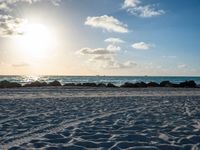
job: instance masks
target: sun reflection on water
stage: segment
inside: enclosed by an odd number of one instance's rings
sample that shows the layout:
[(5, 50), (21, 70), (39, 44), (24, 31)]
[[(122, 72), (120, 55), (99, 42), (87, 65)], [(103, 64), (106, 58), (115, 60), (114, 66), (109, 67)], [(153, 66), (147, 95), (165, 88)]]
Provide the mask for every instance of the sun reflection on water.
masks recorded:
[(35, 76), (31, 75), (29, 76), (23, 76), (23, 82), (26, 83), (37, 81), (38, 81), (42, 78), (39, 76)]

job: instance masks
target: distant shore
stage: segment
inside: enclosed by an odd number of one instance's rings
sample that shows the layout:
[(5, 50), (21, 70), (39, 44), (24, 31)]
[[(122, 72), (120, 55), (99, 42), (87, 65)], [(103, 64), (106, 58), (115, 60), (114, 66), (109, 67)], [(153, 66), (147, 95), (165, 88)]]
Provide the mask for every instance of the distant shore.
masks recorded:
[(91, 82), (79, 83), (70, 83), (60, 84), (62, 83), (56, 80), (53, 81), (48, 83), (46, 82), (36, 81), (23, 84), (16, 82), (12, 82), (5, 80), (1, 81), (0, 82), (0, 88), (11, 88), (30, 87), (46, 87), (50, 86), (57, 87), (64, 86), (64, 87), (68, 86), (73, 87), (100, 87), (115, 88), (119, 87), (124, 88), (140, 88), (159, 87), (163, 87), (182, 88), (200, 88), (200, 84), (199, 86), (195, 81), (191, 80), (178, 83), (174, 83), (169, 81), (161, 81), (160, 83), (154, 82), (147, 82), (149, 83), (141, 82), (132, 83), (130, 82), (126, 82), (120, 85), (119, 86), (112, 83), (95, 83)]

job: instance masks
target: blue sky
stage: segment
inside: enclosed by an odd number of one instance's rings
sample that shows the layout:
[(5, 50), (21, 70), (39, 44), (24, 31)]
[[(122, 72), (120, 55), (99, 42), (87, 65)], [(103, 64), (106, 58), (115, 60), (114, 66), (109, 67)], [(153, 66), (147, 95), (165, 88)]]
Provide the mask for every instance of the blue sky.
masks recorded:
[[(200, 75), (200, 53), (199, 49), (200, 45), (200, 0), (106, 0), (38, 0), (34, 1), (28, 0), (24, 0), (10, 1), (0, 0), (0, 74), (32, 74), (36, 72), (39, 74), (66, 75), (149, 75)], [(32, 35), (33, 30), (38, 36)], [(23, 39), (21, 43), (17, 42), (21, 38)], [(33, 37), (27, 38), (26, 34)], [(24, 30), (28, 27), (29, 30)], [(40, 56), (45, 55), (45, 57)]]

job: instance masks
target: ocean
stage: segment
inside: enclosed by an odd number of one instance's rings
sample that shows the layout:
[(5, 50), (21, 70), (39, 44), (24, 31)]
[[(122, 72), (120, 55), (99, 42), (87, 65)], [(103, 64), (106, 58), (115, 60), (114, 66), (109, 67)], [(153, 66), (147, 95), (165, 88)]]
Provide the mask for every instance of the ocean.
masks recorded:
[(193, 80), (198, 84), (200, 84), (200, 77), (178, 76), (0, 76), (0, 81), (5, 80), (12, 82), (17, 82), (23, 84), (30, 82), (37, 81), (41, 81), (50, 82), (52, 81), (57, 80), (62, 83), (60, 84), (71, 83), (84, 83), (88, 82), (95, 83), (112, 83), (116, 85), (120, 85), (126, 82), (129, 82), (134, 83), (142, 81), (146, 83), (151, 82), (151, 81), (159, 83), (162, 81), (166, 81), (166, 80), (170, 81), (174, 83), (179, 83), (188, 80)]

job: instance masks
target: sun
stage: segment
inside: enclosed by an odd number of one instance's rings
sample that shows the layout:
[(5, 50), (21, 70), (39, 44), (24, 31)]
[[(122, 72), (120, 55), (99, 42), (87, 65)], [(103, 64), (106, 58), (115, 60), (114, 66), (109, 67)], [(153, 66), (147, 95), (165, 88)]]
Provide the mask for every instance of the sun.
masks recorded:
[(46, 25), (38, 23), (31, 23), (33, 24), (28, 23), (30, 24), (25, 24), (25, 25), (21, 27), (21, 29), (23, 33), (22, 35), (18, 37), (17, 42), (17, 44), (20, 50), (21, 50), (21, 54), (28, 58), (30, 60), (36, 60), (48, 58), (51, 54), (53, 49), (55, 46), (55, 41), (54, 36), (51, 30)]

